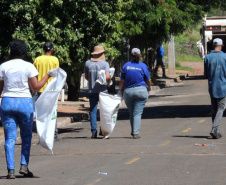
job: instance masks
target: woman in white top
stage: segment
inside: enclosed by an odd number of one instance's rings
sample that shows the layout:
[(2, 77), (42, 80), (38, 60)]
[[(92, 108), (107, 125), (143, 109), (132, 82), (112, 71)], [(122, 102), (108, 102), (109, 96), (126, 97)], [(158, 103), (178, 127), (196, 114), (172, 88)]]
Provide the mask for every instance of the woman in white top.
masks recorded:
[(17, 137), (17, 124), (20, 128), (20, 133), (22, 142), (21, 151), (21, 160), (20, 162), (21, 166), (19, 172), (21, 174), (28, 177), (33, 177), (33, 173), (29, 171), (28, 167), (32, 135), (33, 117), (33, 104), (30, 89), (34, 92), (37, 92), (47, 81), (51, 76), (51, 74), (47, 74), (42, 80), (38, 81), (37, 80), (38, 71), (36, 69), (33, 64), (30, 63), (23, 60), (27, 54), (27, 47), (25, 42), (21, 40), (13, 40), (10, 44), (10, 60), (3, 63), (0, 67), (0, 94), (2, 94), (1, 109), (0, 107), (1, 120), (4, 128), (5, 140), (5, 153), (7, 164), (8, 173), (7, 178), (10, 179), (15, 179), (14, 152), (15, 144)]

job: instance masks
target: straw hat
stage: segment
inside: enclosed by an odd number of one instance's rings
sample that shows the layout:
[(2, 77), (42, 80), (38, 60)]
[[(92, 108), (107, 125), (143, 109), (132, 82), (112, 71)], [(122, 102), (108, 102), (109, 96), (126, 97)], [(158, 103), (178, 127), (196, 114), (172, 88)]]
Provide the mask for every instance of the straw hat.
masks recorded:
[(103, 46), (97, 45), (99, 46), (95, 46), (94, 49), (94, 50), (91, 54), (93, 55), (91, 59), (91, 61), (97, 62), (101, 61), (105, 61), (105, 54), (104, 53), (105, 51)]
[(95, 46), (94, 49), (94, 51), (90, 54), (94, 55), (102, 53), (106, 52), (105, 51), (103, 46), (97, 45), (99, 46)]

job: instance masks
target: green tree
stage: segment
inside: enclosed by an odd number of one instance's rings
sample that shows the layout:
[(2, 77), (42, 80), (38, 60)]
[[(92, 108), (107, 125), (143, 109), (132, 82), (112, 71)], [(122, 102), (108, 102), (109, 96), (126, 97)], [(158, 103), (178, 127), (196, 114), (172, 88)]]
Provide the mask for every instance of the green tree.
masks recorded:
[(1, 60), (7, 59), (8, 55), (8, 45), (12, 38), (24, 39), (28, 45), (29, 52), (28, 57), (30, 61), (34, 60), (34, 58), (43, 53), (42, 48), (45, 41), (50, 41), (54, 43), (55, 49), (55, 54), (59, 59), (61, 67), (66, 70), (68, 75), (67, 82), (69, 90), (68, 99), (71, 100), (78, 100), (80, 82), (80, 77), (83, 69), (84, 63), (89, 58), (94, 46), (102, 42), (108, 52), (107, 54), (108, 60), (112, 60), (120, 54), (114, 46), (114, 43), (120, 42), (121, 36), (123, 34), (120, 29), (119, 21), (125, 14), (122, 10), (132, 5), (132, 0), (111, 0), (107, 1), (97, 0), (93, 1), (87, 0), (78, 0), (74, 1), (68, 0), (13, 0), (6, 1), (2, 0), (0, 4), (1, 27), (0, 32), (5, 37), (1, 37), (0, 44)]
[[(138, 47), (142, 49), (146, 55), (146, 59), (148, 55), (148, 48), (151, 47), (155, 51), (156, 47), (160, 40), (165, 42), (169, 41), (170, 35), (172, 34), (176, 36), (180, 34), (185, 30), (191, 26), (192, 26), (201, 20), (204, 14), (214, 8), (223, 7), (225, 3), (219, 0), (213, 2), (209, 0), (205, 1), (193, 0), (186, 0), (182, 1), (178, 0), (144, 0), (142, 1), (138, 0), (134, 0), (131, 10), (127, 12), (123, 22), (124, 32), (125, 36), (130, 40), (131, 47)], [(149, 61), (150, 68), (152, 65), (152, 61)]]
[(179, 34), (202, 18), (203, 14), (214, 8), (221, 7), (225, 7), (225, 2), (218, 0), (213, 1), (185, 0), (183, 1), (177, 0), (79, 0), (2, 0), (0, 2), (0, 35), (0, 60), (3, 61), (7, 59), (9, 42), (14, 38), (22, 39), (26, 41), (29, 50), (28, 59), (32, 62), (34, 58), (43, 53), (42, 48), (45, 41), (50, 41), (54, 43), (55, 49), (55, 55), (60, 59), (60, 65), (68, 74), (67, 82), (69, 89), (68, 100), (77, 100), (80, 88), (80, 78), (85, 61), (90, 58), (90, 53), (95, 45), (102, 44), (108, 50), (107, 57), (107, 61), (112, 62), (122, 55), (124, 41), (129, 39), (131, 47), (139, 47), (147, 55), (149, 46), (155, 49), (159, 40), (168, 41), (171, 34), (175, 35)]

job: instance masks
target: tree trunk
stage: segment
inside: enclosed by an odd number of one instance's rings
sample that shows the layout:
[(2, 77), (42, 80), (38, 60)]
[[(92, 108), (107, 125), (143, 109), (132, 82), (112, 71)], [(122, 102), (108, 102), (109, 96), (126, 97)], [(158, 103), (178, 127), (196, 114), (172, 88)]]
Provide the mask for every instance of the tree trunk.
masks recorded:
[(81, 73), (78, 73), (76, 76), (72, 76), (67, 78), (68, 92), (68, 101), (78, 101), (79, 97), (80, 89), (80, 83)]

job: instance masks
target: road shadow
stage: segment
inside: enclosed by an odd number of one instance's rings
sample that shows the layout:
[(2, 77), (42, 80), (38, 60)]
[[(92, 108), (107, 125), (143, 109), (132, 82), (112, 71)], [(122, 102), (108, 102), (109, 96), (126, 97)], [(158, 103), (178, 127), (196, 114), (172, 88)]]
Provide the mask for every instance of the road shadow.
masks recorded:
[(192, 75), (194, 76), (189, 76), (183, 79), (183, 81), (186, 80), (206, 80), (204, 76), (205, 75)]
[(174, 135), (171, 137), (182, 138), (180, 137), (187, 138), (198, 138), (201, 139), (199, 138), (203, 139), (201, 138), (206, 139), (212, 139), (212, 137), (210, 136), (201, 136), (187, 135)]
[[(28, 179), (37, 178), (41, 178), (37, 176), (29, 177), (25, 177), (21, 175), (15, 175), (16, 179), (26, 179), (30, 178)], [(7, 176), (0, 176), (0, 179), (6, 179), (10, 181), (10, 179), (7, 179)]]
[(91, 139), (91, 137), (63, 137), (61, 138), (62, 140), (67, 139)]
[[(211, 115), (211, 106), (209, 105), (173, 105), (171, 106), (163, 106), (149, 107), (145, 107), (143, 111), (142, 118), (143, 119), (157, 119), (176, 118), (185, 118), (204, 117), (210, 117)], [(128, 120), (129, 118), (129, 113), (127, 108), (123, 109), (120, 109), (118, 113), (118, 120)]]
[(66, 133), (73, 132), (77, 132), (78, 133), (83, 131), (85, 129), (83, 128), (58, 128), (58, 134)]
[(79, 112), (75, 113), (77, 112), (72, 113), (58, 112), (57, 111), (57, 116), (60, 117), (71, 117), (73, 123), (74, 122), (75, 122), (83, 120), (89, 120), (89, 115), (88, 111), (89, 113), (89, 107), (88, 109), (87, 107), (86, 112)]

